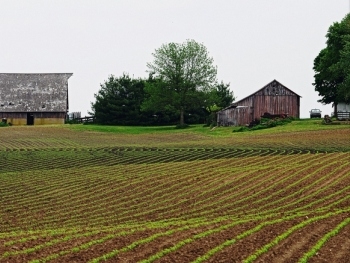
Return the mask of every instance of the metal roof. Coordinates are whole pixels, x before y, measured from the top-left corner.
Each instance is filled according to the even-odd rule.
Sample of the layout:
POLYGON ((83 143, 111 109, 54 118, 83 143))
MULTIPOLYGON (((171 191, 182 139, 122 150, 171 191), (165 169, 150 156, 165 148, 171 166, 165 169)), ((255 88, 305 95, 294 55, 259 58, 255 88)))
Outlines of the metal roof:
POLYGON ((66 112, 68 108, 68 79, 74 74, 70 73, 0 73, 0 112, 66 112))

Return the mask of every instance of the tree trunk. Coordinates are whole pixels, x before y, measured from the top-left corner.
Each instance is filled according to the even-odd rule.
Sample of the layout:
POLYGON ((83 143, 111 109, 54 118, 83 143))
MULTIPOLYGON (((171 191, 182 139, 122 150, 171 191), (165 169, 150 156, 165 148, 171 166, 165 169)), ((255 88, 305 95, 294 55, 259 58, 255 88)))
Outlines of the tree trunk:
POLYGON ((183 126, 184 124, 184 110, 182 107, 180 110, 180 126, 183 126))
POLYGON ((334 103, 334 117, 338 118, 336 117, 338 117, 337 114, 337 110, 338 112, 337 107, 337 103, 334 103))

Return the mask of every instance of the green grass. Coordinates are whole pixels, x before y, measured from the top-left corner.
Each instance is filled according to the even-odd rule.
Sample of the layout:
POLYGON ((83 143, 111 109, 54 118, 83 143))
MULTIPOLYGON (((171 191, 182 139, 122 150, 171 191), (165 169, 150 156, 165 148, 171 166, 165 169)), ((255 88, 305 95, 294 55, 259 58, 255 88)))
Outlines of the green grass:
MULTIPOLYGON (((176 129, 176 127, 174 126, 122 126, 100 125, 93 125, 95 124, 85 125, 79 124, 77 125, 72 125, 68 127, 71 128, 71 129, 81 131, 107 132, 115 133, 134 134, 160 133, 164 133, 183 132, 184 130, 180 129, 176 129)), ((201 127, 203 125, 193 125, 186 129, 185 130, 195 130, 201 127)))
MULTIPOLYGON (((110 133, 129 134, 147 134, 158 133, 162 134, 183 133, 192 133, 205 135, 212 136, 232 136, 232 131, 235 127, 215 127, 213 130, 209 127, 205 127, 201 124, 191 125, 185 129, 178 129, 174 126, 120 126, 98 125, 85 125, 79 124, 77 125, 67 125, 70 129, 78 131, 106 132, 110 133)), ((322 119, 301 119, 299 120, 295 120, 285 125, 262 130, 250 131, 250 133, 258 134, 277 133, 282 132, 309 131, 322 130, 345 129, 349 129, 349 125, 326 125, 322 124, 322 119)), ((234 136, 240 136, 239 134, 235 133, 234 136)))

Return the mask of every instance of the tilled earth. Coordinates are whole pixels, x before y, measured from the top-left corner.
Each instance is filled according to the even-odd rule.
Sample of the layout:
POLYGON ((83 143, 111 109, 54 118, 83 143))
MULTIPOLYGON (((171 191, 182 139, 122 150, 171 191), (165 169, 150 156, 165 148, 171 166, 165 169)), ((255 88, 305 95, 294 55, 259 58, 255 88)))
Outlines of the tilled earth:
MULTIPOLYGON (((177 137, 170 147, 161 147, 158 142, 170 139, 159 137, 155 145, 128 145, 118 136, 84 133, 81 137, 91 139, 84 145, 80 144, 81 138, 78 133, 63 129, 60 136, 58 128, 50 128, 51 135, 39 136, 34 134, 32 129, 14 129, 18 133, 25 134, 31 139, 28 143, 18 144, 18 139, 11 134, 4 134, 0 139, 5 147, 0 153, 4 163, 0 169, 0 262, 215 262, 297 262, 303 258, 308 262, 350 262, 350 152, 346 150, 347 145, 342 136, 346 135, 342 129, 332 142, 325 141, 326 135, 319 131, 314 141, 321 143, 313 147, 306 134, 294 134, 302 147, 291 147, 289 142, 283 142, 278 135, 276 140, 278 147, 271 142, 268 136, 264 142, 260 137, 245 142, 237 140, 237 147, 232 140, 228 143, 213 147, 203 144, 198 148, 198 136, 185 148, 177 137)), ((49 130, 39 128, 42 135, 49 130)), ((141 136, 140 141, 149 140, 141 136)))

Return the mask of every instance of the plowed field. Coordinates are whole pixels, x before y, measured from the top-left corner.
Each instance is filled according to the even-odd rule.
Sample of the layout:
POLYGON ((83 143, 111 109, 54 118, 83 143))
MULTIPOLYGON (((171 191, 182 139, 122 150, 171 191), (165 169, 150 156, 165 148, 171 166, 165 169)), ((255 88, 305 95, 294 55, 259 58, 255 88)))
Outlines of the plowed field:
POLYGON ((339 127, 324 128, 317 130, 284 131, 271 133, 265 131, 245 134, 230 133, 225 136, 187 131, 170 133, 156 133, 132 134, 79 131, 62 126, 0 128, 0 139, 0 262, 224 262, 350 262, 350 129, 339 127))

